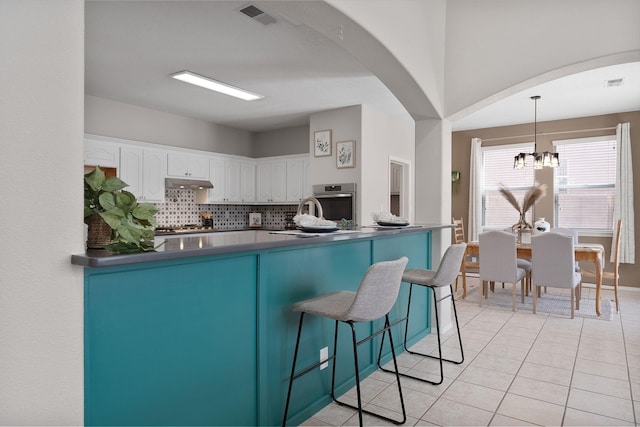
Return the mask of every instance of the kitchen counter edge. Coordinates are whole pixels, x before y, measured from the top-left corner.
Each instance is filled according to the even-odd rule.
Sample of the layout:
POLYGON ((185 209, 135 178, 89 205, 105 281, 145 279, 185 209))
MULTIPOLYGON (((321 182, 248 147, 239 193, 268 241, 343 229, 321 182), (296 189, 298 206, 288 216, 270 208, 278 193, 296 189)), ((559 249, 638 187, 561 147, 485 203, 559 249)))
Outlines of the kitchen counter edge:
POLYGON ((209 247, 171 251, 149 252, 129 254, 107 254, 97 253, 75 254, 71 255, 71 264, 94 268, 119 266, 149 262, 165 261, 178 259, 212 255, 228 254, 239 252, 255 251, 292 246, 307 245, 317 243, 337 242, 346 240, 361 239, 408 233, 413 233, 428 230, 437 230, 454 227, 452 224, 436 225, 421 224, 417 227, 383 230, 367 227, 363 227, 354 233, 342 234, 329 234, 315 237, 303 238, 292 235, 285 235, 271 234, 275 237, 267 241, 238 244, 221 245, 209 247))

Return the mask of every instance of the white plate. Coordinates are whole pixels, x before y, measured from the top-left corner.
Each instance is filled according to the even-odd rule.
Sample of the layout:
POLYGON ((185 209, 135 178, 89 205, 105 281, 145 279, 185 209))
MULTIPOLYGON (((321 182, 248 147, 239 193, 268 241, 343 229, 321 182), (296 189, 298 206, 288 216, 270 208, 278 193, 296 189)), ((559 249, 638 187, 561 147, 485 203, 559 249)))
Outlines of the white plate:
POLYGON ((392 222, 378 221, 377 224, 381 226, 386 226, 401 227, 409 225, 409 223, 407 222, 392 222))
POLYGON ((311 232, 320 233, 325 233, 332 232, 338 230, 338 227, 334 225, 317 225, 315 226, 308 226, 300 227, 298 228, 302 231, 307 232, 313 233, 311 232))

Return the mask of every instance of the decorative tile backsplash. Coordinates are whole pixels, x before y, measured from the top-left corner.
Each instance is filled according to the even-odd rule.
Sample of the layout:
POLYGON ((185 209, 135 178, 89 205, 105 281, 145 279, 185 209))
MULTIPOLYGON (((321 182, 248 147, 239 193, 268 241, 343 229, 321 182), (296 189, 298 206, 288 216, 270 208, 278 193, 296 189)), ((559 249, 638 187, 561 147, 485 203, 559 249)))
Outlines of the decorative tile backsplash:
POLYGON ((284 228, 286 214, 291 213, 295 214, 297 210, 297 205, 265 205, 209 204, 196 204, 195 190, 183 189, 165 189, 165 202, 154 204, 158 209, 156 216, 158 226, 178 226, 192 224, 202 225, 202 219, 200 212, 210 212, 213 216, 213 227, 221 230, 249 228, 249 212, 258 212, 262 214, 262 226, 266 228, 284 228))

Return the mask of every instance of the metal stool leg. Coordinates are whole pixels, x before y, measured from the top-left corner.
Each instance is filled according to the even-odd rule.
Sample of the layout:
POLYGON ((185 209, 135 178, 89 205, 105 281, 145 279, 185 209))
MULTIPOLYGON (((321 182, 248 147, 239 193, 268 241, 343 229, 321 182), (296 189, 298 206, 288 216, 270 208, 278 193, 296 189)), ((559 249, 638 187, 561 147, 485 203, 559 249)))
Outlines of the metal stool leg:
POLYGON ((285 410, 282 423, 283 427, 287 424, 286 423, 288 413, 291 394, 293 382, 295 378, 295 370, 297 359, 302 327, 305 312, 301 312, 299 323, 297 336, 291 373, 286 401, 285 410))
MULTIPOLYGON (((414 284, 410 284, 409 296, 408 300, 406 317, 400 320, 406 320, 403 347, 408 353, 439 360, 440 368, 440 377, 439 381, 432 381, 419 377, 404 373, 400 373, 400 375, 435 385, 440 385, 443 381, 443 361, 456 364, 460 364, 464 362, 464 355, 461 336, 455 303, 453 296, 453 287, 449 284, 450 294, 438 300, 436 296, 435 287, 429 286, 425 286, 432 290, 434 304, 436 323, 436 328, 438 344, 438 357, 416 351, 408 350, 407 343, 410 309, 412 292, 412 288, 414 284), (442 357, 442 350, 439 323, 438 308, 438 303, 448 298, 451 298, 455 316, 458 338, 460 346, 461 357, 460 360, 455 360, 447 359, 442 357)), ((378 365, 380 369, 386 372, 394 372, 384 368, 381 364, 382 342, 378 357, 378 365)))
MULTIPOLYGON (((354 323, 350 321, 346 322, 351 326, 352 334, 354 357, 354 363, 356 382, 356 386, 358 401, 358 406, 356 406, 337 400, 334 393, 334 378, 332 378, 332 389, 331 394, 335 402, 340 405, 349 407, 358 410, 360 426, 363 426, 363 421, 362 414, 365 413, 390 422, 397 425, 402 424, 406 422, 406 411, 400 381, 400 375, 398 368, 395 350, 393 344, 391 333, 391 326, 387 314, 385 317, 385 325, 383 329, 375 333, 360 341, 357 341, 354 323), (403 416, 402 420, 395 420, 367 410, 362 408, 361 394, 359 374, 359 367, 357 353, 357 347, 382 333, 384 339, 384 333, 389 333, 389 338, 391 345, 392 354, 402 411, 403 416)), ((335 372, 335 362, 334 360, 334 374, 335 372)))

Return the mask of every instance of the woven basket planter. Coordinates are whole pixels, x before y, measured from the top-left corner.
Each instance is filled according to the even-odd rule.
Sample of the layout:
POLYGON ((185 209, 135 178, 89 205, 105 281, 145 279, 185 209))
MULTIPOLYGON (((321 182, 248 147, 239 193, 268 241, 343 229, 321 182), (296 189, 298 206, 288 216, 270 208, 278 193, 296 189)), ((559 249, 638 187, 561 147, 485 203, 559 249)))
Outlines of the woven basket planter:
POLYGON ((87 240, 87 249, 103 249, 111 242, 112 230, 111 228, 100 215, 93 215, 87 218, 88 227, 87 240))

